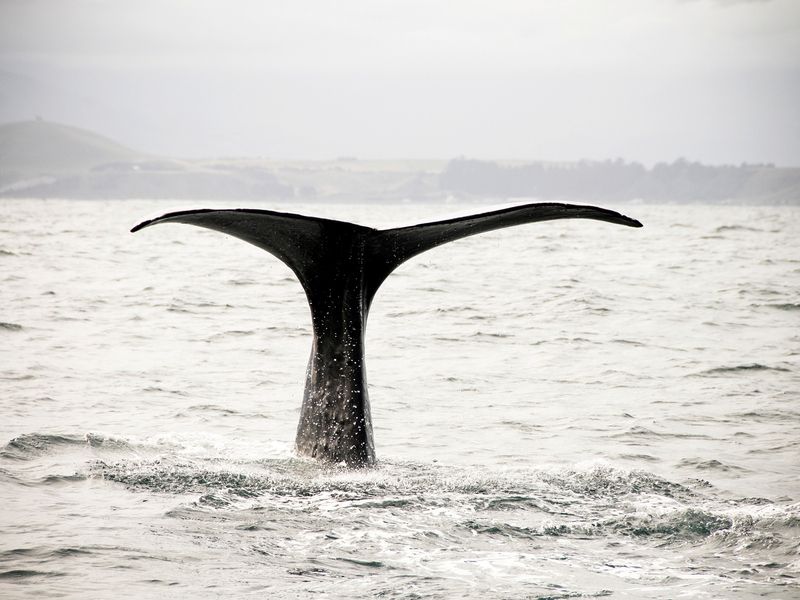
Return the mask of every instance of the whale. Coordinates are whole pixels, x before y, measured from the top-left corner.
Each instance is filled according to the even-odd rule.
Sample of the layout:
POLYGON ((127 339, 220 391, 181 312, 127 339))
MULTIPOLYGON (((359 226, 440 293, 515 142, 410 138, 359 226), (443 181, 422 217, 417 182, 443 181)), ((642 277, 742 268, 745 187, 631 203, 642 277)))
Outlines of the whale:
POLYGON ((189 224, 231 235, 259 247, 283 262, 291 269, 304 289, 312 319, 312 343, 294 448, 298 455, 355 468, 376 464, 376 457, 365 364, 365 334, 369 310, 376 293, 383 282, 397 267, 418 254, 454 240, 502 228, 535 222, 562 219, 590 219, 632 227, 642 227, 639 221, 614 211, 594 206, 557 203, 527 203, 480 213, 388 229, 377 229, 344 221, 262 209, 198 209, 173 211, 137 224, 130 232, 136 232, 156 224, 169 223, 189 224))

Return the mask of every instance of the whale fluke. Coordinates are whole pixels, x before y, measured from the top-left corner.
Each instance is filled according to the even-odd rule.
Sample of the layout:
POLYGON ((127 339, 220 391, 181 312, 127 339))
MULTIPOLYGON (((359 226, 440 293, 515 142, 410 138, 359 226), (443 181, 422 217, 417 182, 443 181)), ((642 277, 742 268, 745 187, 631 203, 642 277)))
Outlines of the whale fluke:
POLYGON ((191 224, 226 233, 258 246, 282 260, 296 275, 305 291, 311 311, 313 331, 312 349, 306 376, 306 383, 295 447, 299 454, 356 467, 374 464, 375 454, 367 389, 364 356, 365 327, 371 302, 380 285, 395 268, 417 254, 451 241, 491 230, 532 222, 568 218, 594 219, 633 227, 642 227, 639 221, 603 208, 555 203, 534 203, 461 217, 381 230, 341 221, 259 209, 202 209, 172 212, 137 225, 130 231, 135 232, 151 225, 168 222, 191 224))

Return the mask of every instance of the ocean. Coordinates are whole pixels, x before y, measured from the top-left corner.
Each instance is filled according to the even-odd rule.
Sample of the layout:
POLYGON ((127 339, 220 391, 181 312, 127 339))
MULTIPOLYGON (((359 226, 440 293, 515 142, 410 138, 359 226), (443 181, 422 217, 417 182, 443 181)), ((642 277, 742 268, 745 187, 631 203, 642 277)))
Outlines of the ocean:
MULTIPOLYGON (((1 200, 0 205, 0 507, 0 596, 7 598, 537 598, 800 598, 800 207, 663 205, 607 205, 645 223, 638 230, 585 219, 529 224, 463 239, 417 256, 390 276, 378 293, 368 319, 366 357, 378 466, 354 471, 299 458, 292 453, 311 340, 309 312, 301 287, 287 267, 268 254, 235 238, 186 225, 166 224, 130 235, 134 223, 173 208, 172 203, 148 201, 1 200)), ((471 205, 412 204, 250 204, 386 227, 479 208, 471 205)))

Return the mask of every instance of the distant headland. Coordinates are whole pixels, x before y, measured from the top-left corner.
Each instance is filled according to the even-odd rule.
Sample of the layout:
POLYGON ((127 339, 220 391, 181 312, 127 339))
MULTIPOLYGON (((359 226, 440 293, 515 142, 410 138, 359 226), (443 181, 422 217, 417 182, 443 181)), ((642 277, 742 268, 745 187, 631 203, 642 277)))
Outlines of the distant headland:
POLYGON ((649 167, 621 160, 561 162, 477 160, 462 158, 447 160, 359 160, 350 156, 326 161, 243 158, 184 159, 155 156, 128 148, 117 142, 87 130, 37 119, 0 125, 0 197, 90 199, 181 199, 337 201, 478 201, 529 198, 560 201, 632 201, 648 203, 800 204, 800 168, 783 168, 767 164, 707 165, 682 159, 649 167))

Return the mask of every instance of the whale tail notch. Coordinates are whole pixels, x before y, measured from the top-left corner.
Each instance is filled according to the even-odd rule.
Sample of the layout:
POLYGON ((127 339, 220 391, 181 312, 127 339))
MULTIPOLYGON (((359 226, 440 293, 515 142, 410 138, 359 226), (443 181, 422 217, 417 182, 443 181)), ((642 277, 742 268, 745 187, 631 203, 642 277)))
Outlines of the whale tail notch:
POLYGON ((341 221, 259 209, 202 209, 172 212, 139 224, 130 231, 135 232, 155 224, 170 222, 190 224, 232 235, 263 249, 280 259, 295 273, 304 289, 311 309, 313 340, 295 446, 298 453, 330 462, 358 466, 374 464, 375 456, 364 360, 364 341, 367 315, 374 295, 387 276, 403 262, 427 250, 464 237, 501 228, 533 222, 569 218, 593 219, 634 227, 642 227, 640 222, 610 210, 589 206, 537 202, 461 217, 384 230, 379 230, 341 221))

